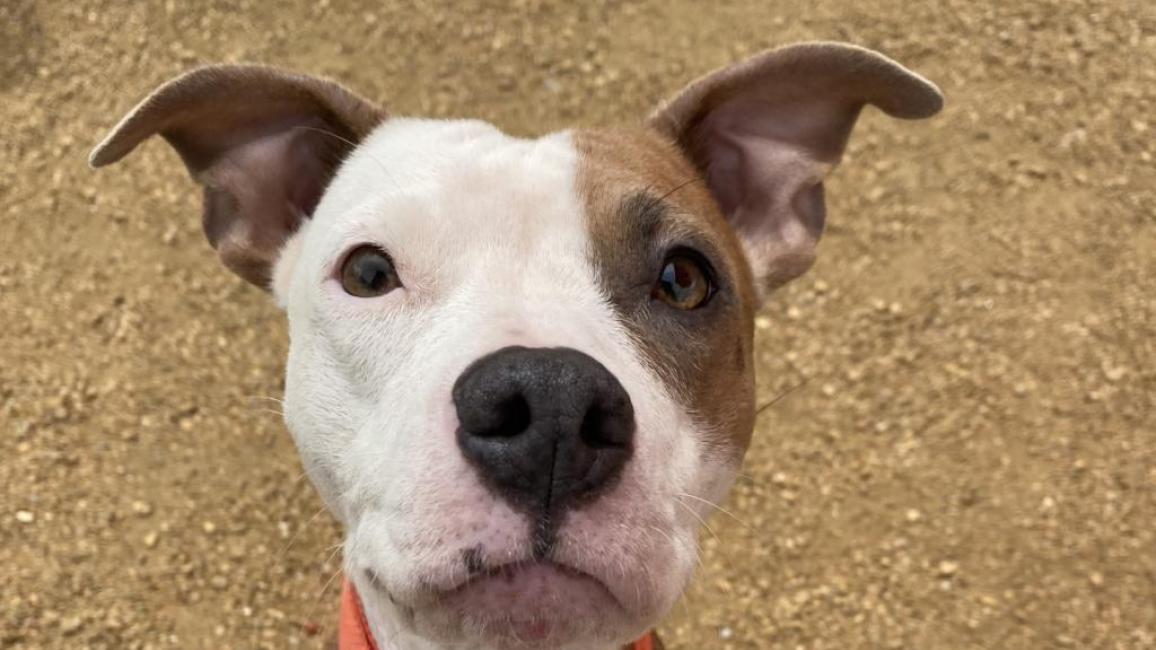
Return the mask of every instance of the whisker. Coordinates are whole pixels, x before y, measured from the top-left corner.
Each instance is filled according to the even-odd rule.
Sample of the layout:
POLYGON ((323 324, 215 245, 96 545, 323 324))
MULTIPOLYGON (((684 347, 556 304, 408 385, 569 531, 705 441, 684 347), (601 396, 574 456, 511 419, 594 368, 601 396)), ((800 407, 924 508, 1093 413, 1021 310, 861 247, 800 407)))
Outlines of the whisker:
POLYGON ((304 125, 297 125, 291 128, 295 130, 302 130, 314 132, 330 136, 350 146, 351 150, 357 148, 358 144, 338 134, 328 130, 304 125))
POLYGON ((808 383, 810 379, 809 377, 803 379, 799 382, 789 387, 766 403, 758 407, 755 413, 755 417, 758 418, 763 412, 808 383))
POLYGON ((332 574, 323 585, 311 611, 310 617, 313 617, 316 613, 316 609, 327 595, 337 578, 343 573, 343 569, 341 567, 332 573, 332 574))
MULTIPOLYGON (((304 130, 314 132, 332 137, 342 142, 350 147, 350 151, 357 149, 358 144, 338 134, 328 130, 304 125, 297 125, 292 128, 296 130, 304 130)), ((394 178, 384 163, 370 152, 363 149, 364 153, 377 164, 389 182, 393 184, 396 188, 400 189, 401 185, 394 178)))
POLYGON ((740 471, 736 473, 736 478, 744 479, 757 484, 761 480, 760 478, 748 473, 740 471))
POLYGON ((318 610, 321 604, 326 597, 334 582, 343 572, 343 568, 339 567, 328 579, 321 588, 320 592, 310 608, 307 618, 311 620, 317 618, 318 610))
POLYGON ((305 523, 298 528, 278 554, 279 557, 283 558, 288 551, 306 529, 324 513, 326 512, 326 507, 322 506, 318 511, 305 521, 305 523))
POLYGON ((753 527, 745 521, 730 511, 706 499, 687 493, 682 493, 677 496, 690 498, 707 505, 724 514, 729 516, 736 521, 749 529, 753 529, 753 527))
POLYGON ((669 541, 673 547, 675 545, 674 541, 670 534, 658 527, 652 524, 649 527, 651 530, 658 533, 669 541))
POLYGON ((682 189, 697 182, 705 182, 705 178, 696 174, 696 175, 684 182, 678 185, 658 198, 660 202, 668 198, 682 189))
POLYGON ((294 487, 298 485, 304 480, 308 478, 308 474, 307 470, 303 470, 293 481, 291 484, 294 487))
MULTIPOLYGON (((314 613, 322 598, 326 596, 335 579, 343 573, 345 567, 339 567, 329 578, 322 587, 317 600, 314 604, 314 613)), ((325 562, 326 565, 331 562, 341 550, 344 544, 340 543, 335 546, 325 562)))
POLYGON ((675 502, 681 506, 697 520, 717 541, 721 543, 721 539, 702 517, 697 514, 693 509, 682 501, 676 498, 675 502))

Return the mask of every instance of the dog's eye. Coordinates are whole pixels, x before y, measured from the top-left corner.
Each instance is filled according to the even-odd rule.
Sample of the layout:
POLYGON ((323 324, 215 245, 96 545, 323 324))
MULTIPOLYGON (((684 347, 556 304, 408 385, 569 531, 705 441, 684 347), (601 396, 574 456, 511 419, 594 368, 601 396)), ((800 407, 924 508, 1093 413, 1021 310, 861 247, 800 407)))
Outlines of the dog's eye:
POLYGON ((703 306, 712 296, 715 288, 712 281, 710 272, 705 263, 696 256, 685 252, 675 252, 666 258, 658 279, 652 290, 651 296, 681 310, 691 310, 703 306))
POLYGON ((343 289, 350 295, 365 298, 381 296, 401 286, 400 280, 397 274, 392 261, 386 253, 375 246, 364 245, 355 249, 346 257, 341 270, 341 281, 343 289))

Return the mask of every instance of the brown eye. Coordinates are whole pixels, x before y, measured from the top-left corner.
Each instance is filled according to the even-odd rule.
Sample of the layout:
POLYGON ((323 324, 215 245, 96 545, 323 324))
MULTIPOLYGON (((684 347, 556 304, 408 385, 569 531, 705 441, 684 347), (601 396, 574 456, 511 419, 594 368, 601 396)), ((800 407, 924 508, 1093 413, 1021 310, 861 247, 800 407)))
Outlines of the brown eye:
POLYGON ((390 258, 385 252, 374 246, 364 245, 355 249, 346 257, 341 270, 341 281, 343 289, 350 295, 365 298, 381 296, 402 285, 390 258))
POLYGON ((704 263, 695 257, 684 253, 676 253, 667 258, 652 291, 652 297, 660 300, 678 309, 685 310, 692 310, 705 304, 713 294, 714 288, 708 271, 704 263))

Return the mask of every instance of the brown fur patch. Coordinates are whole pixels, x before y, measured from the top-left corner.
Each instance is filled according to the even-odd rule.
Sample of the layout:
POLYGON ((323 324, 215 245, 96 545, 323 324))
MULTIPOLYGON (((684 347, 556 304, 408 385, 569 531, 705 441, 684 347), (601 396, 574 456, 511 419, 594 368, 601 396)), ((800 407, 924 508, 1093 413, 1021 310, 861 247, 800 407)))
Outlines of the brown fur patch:
POLYGON ((654 373, 710 433, 709 444, 727 455, 742 455, 749 443, 754 417, 753 367, 751 362, 755 297, 750 270, 735 235, 699 173, 670 141, 648 128, 577 131, 573 137, 581 158, 577 187, 585 206, 593 243, 592 256, 606 294, 654 373), (669 250, 678 247, 692 248, 702 254, 714 268, 718 290, 709 303, 697 310, 680 311, 652 299, 650 292, 669 250))

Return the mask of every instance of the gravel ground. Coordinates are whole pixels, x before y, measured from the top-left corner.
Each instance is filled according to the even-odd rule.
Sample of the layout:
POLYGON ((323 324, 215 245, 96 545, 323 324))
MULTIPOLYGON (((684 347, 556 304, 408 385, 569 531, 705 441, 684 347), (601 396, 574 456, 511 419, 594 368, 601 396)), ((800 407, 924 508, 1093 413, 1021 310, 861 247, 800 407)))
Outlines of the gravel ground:
POLYGON ((875 649, 1156 648, 1156 23, 1150 1, 841 1, 455 2, 117 2, 3 0, 0 20, 0 365, 0 648, 320 648, 334 630, 337 531, 305 480, 277 413, 287 334, 268 299, 221 269, 199 234, 199 198, 171 151, 154 141, 125 165, 95 173, 84 166, 88 148, 153 85, 197 63, 254 59, 339 78, 401 114, 480 116, 519 134, 634 118, 692 76, 767 46, 811 38, 842 39, 881 49, 939 82, 950 100, 944 114, 924 124, 902 124, 868 113, 828 191, 832 223, 815 270, 776 295, 759 319, 760 392, 766 400, 802 383, 762 416, 741 484, 704 539, 700 579, 661 630, 673 648, 875 649))

